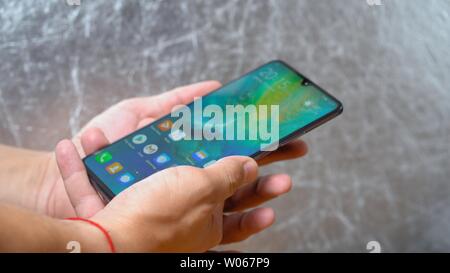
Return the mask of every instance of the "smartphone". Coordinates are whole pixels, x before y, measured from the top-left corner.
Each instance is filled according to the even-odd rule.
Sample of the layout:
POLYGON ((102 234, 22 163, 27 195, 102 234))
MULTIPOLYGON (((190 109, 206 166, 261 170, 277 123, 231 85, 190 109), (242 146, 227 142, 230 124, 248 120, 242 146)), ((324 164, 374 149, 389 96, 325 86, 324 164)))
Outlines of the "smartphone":
MULTIPOLYGON (((205 167, 226 156, 237 155, 249 156, 258 159, 271 152, 264 149, 258 133, 256 138, 245 137, 251 134, 250 129, 255 128, 250 126, 238 128, 238 121, 234 116, 229 120, 222 117, 222 127, 235 128, 234 132, 227 137, 196 137, 194 133, 203 132, 201 126, 211 125, 211 120, 214 115, 214 124, 220 123, 219 114, 209 111, 208 115, 194 115, 188 119, 192 122, 192 126, 183 126, 183 130, 172 130, 180 116, 176 117, 171 113, 107 146, 93 154, 86 156, 83 160, 91 182, 105 202, 109 202, 112 198, 131 185, 163 169, 180 165, 189 165, 199 167, 205 167), (193 132, 194 137, 185 135, 193 132), (244 138, 235 136, 243 133, 244 138)), ((186 106, 184 110, 205 110, 211 106, 222 110, 234 105, 261 107, 265 105, 277 106, 271 113, 278 112, 277 133, 269 142, 283 145, 342 113, 343 107, 341 102, 283 61, 275 60, 263 65, 186 106), (196 103, 201 100, 201 107, 196 103)), ((271 119, 266 115, 251 116, 244 113, 245 121, 262 124, 271 119)))

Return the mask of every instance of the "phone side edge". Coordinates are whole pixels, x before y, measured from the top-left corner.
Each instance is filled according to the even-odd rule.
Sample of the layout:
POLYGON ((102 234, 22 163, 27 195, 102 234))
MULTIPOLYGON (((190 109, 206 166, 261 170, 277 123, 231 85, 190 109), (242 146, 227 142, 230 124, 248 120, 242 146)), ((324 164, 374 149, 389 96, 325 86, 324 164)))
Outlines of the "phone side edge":
MULTIPOLYGON (((279 140, 279 147, 283 146, 296 139, 304 135, 314 129, 324 124, 342 114, 343 110, 343 105, 340 101, 333 97, 337 104, 337 107, 332 111, 320 118, 303 127, 300 128, 290 134, 279 140)), ((265 151, 259 151, 249 156, 257 160, 261 159, 272 152, 265 151)))
POLYGON ((94 172, 91 171, 90 168, 88 164, 87 165, 85 161, 86 157, 81 161, 83 161, 88 177, 89 181, 99 195, 102 200, 105 204, 110 202, 115 196, 115 194, 97 177, 94 172))

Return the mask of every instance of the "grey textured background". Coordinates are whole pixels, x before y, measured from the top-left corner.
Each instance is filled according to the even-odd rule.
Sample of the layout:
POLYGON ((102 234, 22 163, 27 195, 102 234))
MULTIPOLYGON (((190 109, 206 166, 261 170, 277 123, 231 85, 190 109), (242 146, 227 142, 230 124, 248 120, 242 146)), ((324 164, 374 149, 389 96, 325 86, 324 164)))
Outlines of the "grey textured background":
POLYGON ((366 242, 378 239, 383 251, 450 251, 450 89, 450 1, 381 0, 384 6, 368 6, 365 0, 219 1, 82 1, 79 7, 67 6, 63 0, 19 1, 0 1, 0 143, 37 149, 52 149, 58 140, 74 133, 89 119, 110 105, 124 98, 159 93, 177 86, 208 79, 215 79, 226 82, 274 58, 284 59, 342 100, 345 106, 344 115, 304 137, 310 145, 310 154, 303 159, 274 165, 264 171, 285 171, 293 175, 295 185, 290 195, 272 202, 278 214, 278 222, 270 230, 247 241, 230 247, 246 251, 365 252, 366 242))

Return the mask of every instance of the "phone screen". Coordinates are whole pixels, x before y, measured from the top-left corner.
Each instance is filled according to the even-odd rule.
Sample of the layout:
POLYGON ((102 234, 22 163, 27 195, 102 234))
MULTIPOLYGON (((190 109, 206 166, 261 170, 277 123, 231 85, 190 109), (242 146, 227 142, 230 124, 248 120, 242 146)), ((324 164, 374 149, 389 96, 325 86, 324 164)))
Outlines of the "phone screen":
POLYGON ((249 126, 238 127, 236 119, 228 119, 227 106, 233 105, 254 106, 258 110, 258 106, 278 106, 278 133, 274 134, 272 139, 264 138, 266 143, 280 142, 297 133, 332 114, 340 112, 342 106, 340 102, 286 64, 280 61, 272 61, 250 72, 238 79, 201 98, 201 106, 195 105, 198 100, 186 106, 184 110, 205 110, 211 105, 221 108, 224 112, 221 118, 217 113, 210 112, 200 115, 192 114, 189 118, 191 124, 189 129, 177 130, 171 130, 181 116, 176 117, 170 114, 163 117, 149 125, 115 142, 94 154, 87 156, 84 161, 89 174, 94 182, 102 184, 100 188, 106 188, 112 195, 116 195, 131 185, 165 168, 181 165, 188 165, 200 167, 205 167, 226 156, 237 155, 254 156, 261 153, 262 141, 258 132, 256 139, 249 137, 258 125, 266 124, 266 131, 270 131, 272 113, 277 112, 269 107, 267 116, 259 115, 253 116, 247 113, 245 120, 257 126, 249 126), (215 130, 208 131, 215 133, 222 128, 224 138, 195 137, 195 132, 202 132, 202 127, 213 125, 215 130), (227 137, 225 133, 226 129, 232 127, 236 129, 227 137), (185 136, 192 131, 190 137, 185 136), (239 133, 244 139, 237 137, 239 133))

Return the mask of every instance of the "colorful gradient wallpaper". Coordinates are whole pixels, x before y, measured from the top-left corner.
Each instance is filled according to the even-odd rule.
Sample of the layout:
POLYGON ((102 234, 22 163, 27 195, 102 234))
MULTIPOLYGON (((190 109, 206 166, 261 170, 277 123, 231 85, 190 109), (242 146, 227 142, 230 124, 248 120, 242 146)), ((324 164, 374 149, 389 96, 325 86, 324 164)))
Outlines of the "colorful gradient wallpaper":
POLYGON ((232 139, 212 140, 200 139, 196 140, 192 139, 196 130, 201 132, 202 128, 212 118, 194 114, 194 102, 187 106, 191 111, 191 140, 184 139, 187 132, 179 131, 171 132, 171 128, 178 118, 168 115, 116 142, 92 155, 85 157, 84 162, 91 176, 95 176, 97 180, 102 181, 111 192, 116 195, 126 188, 160 170, 177 165, 188 165, 203 167, 213 163, 220 158, 232 155, 242 155, 251 156, 257 154, 261 149, 261 143, 274 143, 309 125, 313 122, 337 110, 340 106, 339 102, 305 79, 295 71, 280 61, 273 61, 256 69, 202 98, 202 110, 209 105, 216 105, 224 111, 222 123, 214 123, 214 128, 223 129, 223 138, 227 137, 225 131, 228 126, 234 127, 234 134, 232 139), (245 140, 237 140, 238 129, 235 125, 235 119, 226 119, 226 105, 240 105, 244 106, 254 105, 258 110, 260 106, 267 106, 269 115, 259 115, 254 119, 247 115, 244 130, 239 133, 245 133, 245 140), (261 139, 260 133, 254 141, 250 139, 250 122, 259 122, 267 124, 268 132, 271 132, 271 106, 279 106, 279 131, 277 139, 261 139))

